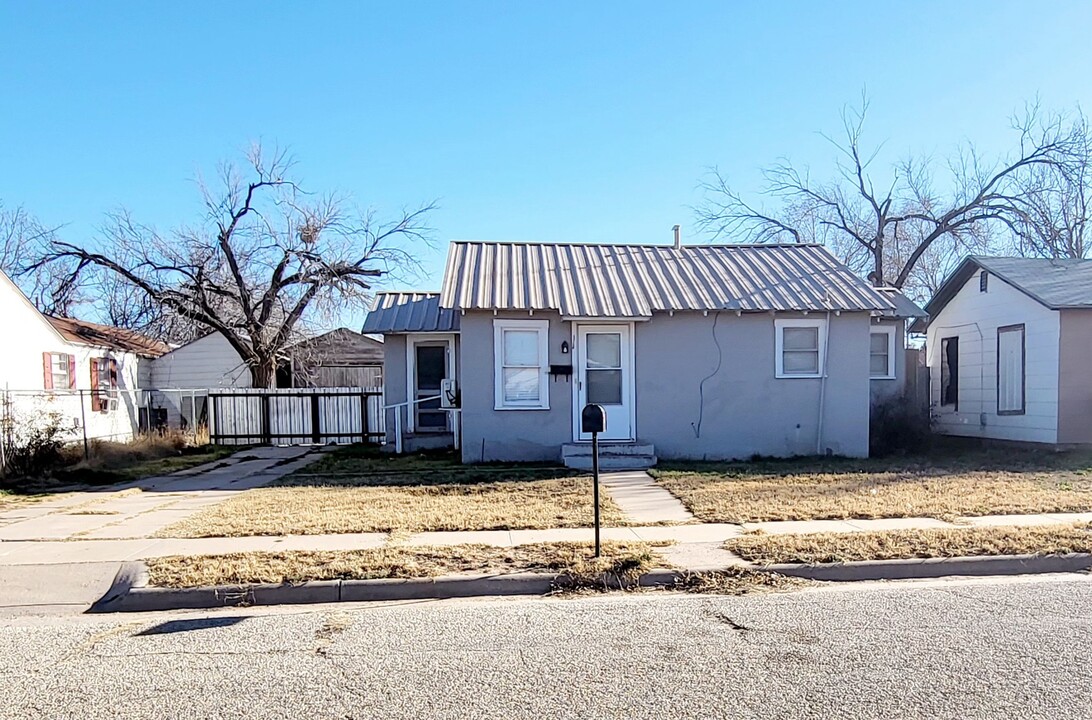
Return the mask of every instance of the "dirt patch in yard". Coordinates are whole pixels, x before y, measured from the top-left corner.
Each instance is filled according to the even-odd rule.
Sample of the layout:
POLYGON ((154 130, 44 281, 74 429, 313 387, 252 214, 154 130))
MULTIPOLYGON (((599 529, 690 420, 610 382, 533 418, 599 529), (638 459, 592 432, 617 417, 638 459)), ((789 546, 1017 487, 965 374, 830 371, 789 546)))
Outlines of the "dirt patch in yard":
POLYGON ((309 551, 236 553, 221 555, 164 557, 147 561, 150 585, 175 588, 204 586, 297 583, 315 580, 355 580, 389 578, 423 578, 447 575, 540 572, 586 577, 608 572, 640 574, 663 563, 649 544, 608 542, 603 544, 603 558, 592 558, 592 545, 585 543, 541 543, 507 548, 473 544, 437 547, 417 546, 387 546, 367 550, 313 552, 309 551))
POLYGON ((653 472, 660 484, 677 496, 702 522, 740 522, 819 519, 906 517, 940 517, 1092 511, 1092 458, 1087 454, 1008 453, 900 460, 805 460, 723 464, 666 465, 653 472))
POLYGON ((1092 524, 1065 524, 1018 527, 995 527, 785 535, 748 534, 726 541, 725 548, 746 560, 762 564, 801 563, 837 563, 854 561, 1009 555, 1047 555, 1092 552, 1092 524))
MULTIPOLYGON (((304 535, 369 532, 402 532, 589 527, 593 521, 591 478, 580 478, 476 483, 404 484, 385 485, 382 478, 360 479, 374 484, 351 487, 306 486, 261 488, 248 491, 160 531, 159 537, 202 537, 272 535, 304 535)), ((628 521, 618 506, 604 495, 602 506, 604 525, 624 525, 628 521)))

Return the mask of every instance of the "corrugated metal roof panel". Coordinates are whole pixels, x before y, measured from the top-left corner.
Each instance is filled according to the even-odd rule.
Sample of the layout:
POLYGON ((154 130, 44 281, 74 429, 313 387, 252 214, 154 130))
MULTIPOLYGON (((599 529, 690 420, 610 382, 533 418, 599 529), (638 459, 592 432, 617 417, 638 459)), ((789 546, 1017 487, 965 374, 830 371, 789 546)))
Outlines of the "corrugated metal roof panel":
POLYGON ((895 305, 818 245, 710 245, 685 247, 607 244, 557 244, 453 242, 449 252, 440 304, 442 308, 465 309, 555 310, 568 317, 646 317, 657 311, 699 311, 725 309, 748 311, 792 311, 796 310, 893 311, 895 305))
POLYGON ((876 289, 890 299, 896 308, 891 311, 886 311, 882 314, 887 317, 901 318, 901 319, 926 317, 926 312, 908 297, 896 288, 885 287, 876 289))
POLYGON ((367 314, 361 333, 451 332, 456 332, 459 328, 459 317, 456 311, 439 307, 439 293, 387 292, 381 292, 376 294, 372 310, 367 314))

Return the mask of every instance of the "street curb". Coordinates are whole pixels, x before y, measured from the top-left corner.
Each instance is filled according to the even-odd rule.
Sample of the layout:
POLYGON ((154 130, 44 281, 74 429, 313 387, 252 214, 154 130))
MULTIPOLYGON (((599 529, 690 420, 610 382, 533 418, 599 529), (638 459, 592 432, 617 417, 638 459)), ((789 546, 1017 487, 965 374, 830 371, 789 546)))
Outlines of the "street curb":
POLYGON ((1030 574, 1079 572, 1092 569, 1092 553, 1075 553, 1058 555, 1023 555, 860 561, 832 564, 777 564, 751 567, 756 570, 821 581, 846 582, 877 580, 924 579, 950 576, 996 576, 1030 574))
MULTIPOLYGON (((448 576, 434 578, 314 581, 290 585, 219 586, 180 589, 147 587, 147 569, 142 563, 128 562, 120 569, 109 591, 89 609, 89 613, 138 612, 178 609, 207 609, 236 606, 441 599, 473 597, 545 595, 570 584, 564 575, 548 573, 517 573, 500 575, 448 576)), ((1078 572, 1092 569, 1092 554, 1022 555, 849 562, 837 564, 785 564, 765 565, 741 564, 724 570, 745 569, 828 582, 843 582, 937 578, 947 576, 986 576, 1078 572)), ((636 580, 640 587, 674 587, 691 572, 658 568, 643 574, 636 580)), ((606 588, 618 589, 625 585, 617 575, 607 574, 598 581, 606 588)))

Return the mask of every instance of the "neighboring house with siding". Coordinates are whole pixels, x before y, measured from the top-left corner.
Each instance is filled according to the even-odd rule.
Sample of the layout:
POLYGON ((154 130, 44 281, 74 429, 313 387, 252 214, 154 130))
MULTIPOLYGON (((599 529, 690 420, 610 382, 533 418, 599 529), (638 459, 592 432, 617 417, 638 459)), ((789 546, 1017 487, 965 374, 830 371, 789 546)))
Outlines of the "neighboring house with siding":
POLYGON ((824 454, 867 456, 872 397, 895 391, 874 389, 873 382, 897 384, 904 365, 901 307, 913 304, 894 291, 874 289, 821 247, 813 245, 740 245, 660 246, 454 242, 450 248, 441 293, 380 293, 363 331, 385 334, 385 396, 388 407, 437 395, 444 379, 455 379, 460 413, 444 413, 435 400, 404 413, 402 427, 409 436, 450 433, 458 421, 463 461, 563 460, 576 467, 588 464, 590 438, 579 430, 579 411, 587 402, 602 404, 607 412, 605 459, 610 466, 649 465, 658 457, 711 459, 824 454))
POLYGON ((970 256, 948 277, 925 308, 930 318, 927 327, 927 352, 935 430, 943 434, 1060 445, 1092 443, 1092 375, 1087 371, 1092 351, 1092 261, 970 256))
POLYGON ((140 388, 147 387, 152 361, 169 349, 166 345, 131 331, 73 319, 50 317, 41 313, 6 275, 0 272, 0 314, 5 320, 5 328, 13 342, 0 360, 0 389, 4 390, 15 423, 24 415, 33 417, 46 413, 55 413, 74 439, 86 433, 90 439, 128 440, 148 419, 141 417, 147 406, 140 388))
MULTIPOLYGON (((210 332, 165 354, 154 363, 150 372, 151 386, 157 389, 155 404, 166 409, 168 425, 190 427, 207 423, 206 391, 253 388, 252 374, 246 363, 227 339, 218 332, 210 332)), ((277 386, 282 388, 301 387, 377 387, 382 385, 383 342, 345 328, 340 328, 300 342, 286 349, 277 374, 277 386)))

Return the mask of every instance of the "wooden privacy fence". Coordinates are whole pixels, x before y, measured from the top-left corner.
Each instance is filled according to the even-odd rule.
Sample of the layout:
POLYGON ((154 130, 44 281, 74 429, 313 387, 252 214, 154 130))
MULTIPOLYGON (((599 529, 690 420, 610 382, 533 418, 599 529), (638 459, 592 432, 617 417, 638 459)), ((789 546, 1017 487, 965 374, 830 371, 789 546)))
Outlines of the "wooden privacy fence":
POLYGON ((358 442, 381 442, 386 435, 381 388, 297 388, 293 389, 235 389, 209 392, 208 399, 210 442, 221 445, 264 444, 344 444, 358 442))

